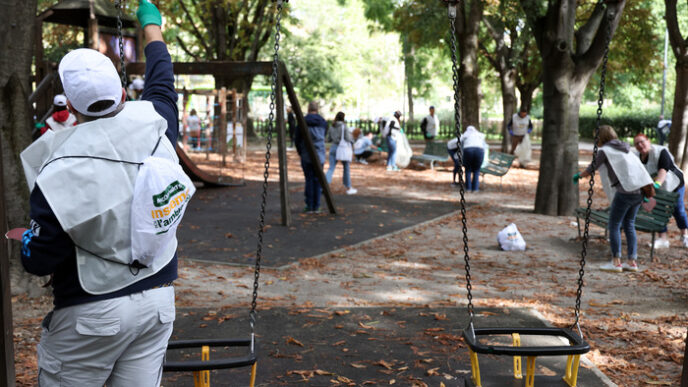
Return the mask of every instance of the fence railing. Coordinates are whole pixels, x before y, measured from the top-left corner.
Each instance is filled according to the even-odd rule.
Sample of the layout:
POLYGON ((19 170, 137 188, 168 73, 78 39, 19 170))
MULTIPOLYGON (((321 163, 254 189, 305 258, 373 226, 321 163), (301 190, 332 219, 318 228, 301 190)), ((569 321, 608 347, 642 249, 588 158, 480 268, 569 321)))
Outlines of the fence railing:
MULTIPOLYGON (((485 119, 481 121, 481 131, 486 134, 489 140, 494 140, 501 139, 502 119, 485 119)), ((414 120, 412 121, 402 121, 401 125, 409 140, 420 140, 424 138, 420 126, 420 121, 414 120)), ((352 120, 347 122, 348 128, 360 128, 364 133, 371 132, 375 134, 379 133, 380 129, 378 123, 372 120, 352 120)), ((455 136, 455 131, 454 122, 441 120, 437 136, 438 139, 449 139, 455 136)), ((265 136, 267 131, 267 120, 253 119, 253 126, 255 133, 260 136, 265 136)), ((542 125, 541 121, 533 120, 534 129, 530 137, 538 141, 541 137, 542 125)))

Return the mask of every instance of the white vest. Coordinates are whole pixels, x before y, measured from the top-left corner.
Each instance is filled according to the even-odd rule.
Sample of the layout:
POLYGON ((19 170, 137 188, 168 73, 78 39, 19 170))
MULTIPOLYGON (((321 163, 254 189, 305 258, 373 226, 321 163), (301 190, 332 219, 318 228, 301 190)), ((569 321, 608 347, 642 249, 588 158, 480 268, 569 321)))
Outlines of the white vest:
POLYGON ((21 157, 30 191, 37 183, 63 229, 70 237, 76 246, 77 269, 81 286, 86 292, 96 295, 114 292, 157 273, 174 258, 177 245, 176 238, 165 247, 163 257, 149 268, 134 269, 127 265, 131 258, 131 211, 134 186, 138 171, 138 165, 155 151, 154 155, 179 163, 174 147, 165 135, 168 123, 154 109, 152 103, 145 101, 127 102, 121 112, 113 117, 100 119, 55 132, 48 132, 21 153, 21 157))
MULTIPOLYGON (((607 160, 617 177, 621 186, 625 191, 629 192, 637 190, 644 186, 653 183, 652 179, 643 166, 639 158, 634 155, 630 152, 627 153, 613 148, 609 146, 604 146, 600 149, 604 150, 607 160)), ((599 169, 604 191, 610 203, 611 203, 617 190, 611 184, 607 171, 606 165, 601 165, 599 169)))
POLYGON ((522 118, 520 116, 518 113, 512 115, 512 129, 513 135, 522 136, 528 133, 529 124, 530 120, 529 114, 522 118))
POLYGON ((426 129, 426 131, 429 136, 433 136, 433 137, 437 135, 437 131, 439 127, 439 120, 435 114, 435 116, 429 115, 428 114, 425 118, 427 124, 426 129))
POLYGON ((66 129, 73 127, 76 122, 76 117, 70 113, 67 120, 63 122, 58 122, 51 116, 46 119, 46 123, 51 130, 56 131, 66 129))
MULTIPOLYGON (((671 161, 674 165, 676 169, 680 170, 675 164, 673 156, 665 146, 657 145, 653 144, 649 153, 647 162, 644 165, 648 173, 653 177, 658 171, 658 165, 661 152, 666 149, 670 157, 671 161)), ((672 192, 679 186, 681 181, 679 176, 676 174, 675 170, 667 171, 666 177, 660 188, 670 192, 672 192)), ((639 153, 634 148, 634 153, 639 156, 639 153)))

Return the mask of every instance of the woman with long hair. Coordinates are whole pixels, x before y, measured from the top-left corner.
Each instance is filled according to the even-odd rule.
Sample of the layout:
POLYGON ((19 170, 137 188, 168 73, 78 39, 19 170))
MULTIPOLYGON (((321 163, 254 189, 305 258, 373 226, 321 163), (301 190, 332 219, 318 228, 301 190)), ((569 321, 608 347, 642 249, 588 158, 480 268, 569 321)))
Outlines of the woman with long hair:
POLYGON ((343 166, 343 176, 342 180, 343 184, 347 189, 346 193, 350 195, 356 194, 357 190, 351 186, 350 169, 350 161, 342 160, 337 160, 337 149, 342 141, 343 140, 351 147, 354 141, 345 121, 345 114, 341 111, 336 114, 334 122, 327 135, 328 140, 332 143, 329 154, 329 168, 326 174, 327 181, 330 185, 336 167, 337 161, 341 162, 343 166))
POLYGON ((638 211, 644 199, 643 187, 652 185, 652 179, 640 162, 638 158, 630 152, 630 146, 619 140, 612 126, 604 125, 599 128, 598 154, 594 164, 592 162, 583 173, 577 173, 573 176, 573 180, 576 184, 581 177, 589 177, 594 170, 600 169, 600 173, 607 196, 611 203, 608 225, 612 261, 603 265, 599 269, 611 272, 638 271, 637 258, 637 241, 635 229, 635 219, 638 211), (621 229, 622 227, 626 236, 627 248, 627 261, 622 264, 621 229))

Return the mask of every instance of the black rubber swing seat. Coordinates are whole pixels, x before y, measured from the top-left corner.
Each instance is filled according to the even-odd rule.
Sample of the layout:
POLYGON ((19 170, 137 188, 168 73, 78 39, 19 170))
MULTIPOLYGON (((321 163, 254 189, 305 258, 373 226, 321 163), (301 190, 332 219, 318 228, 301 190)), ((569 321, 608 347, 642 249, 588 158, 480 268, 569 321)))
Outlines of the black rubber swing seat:
POLYGON ((168 372, 199 371, 236 368, 250 366, 256 364, 257 360, 256 349, 256 342, 249 337, 248 339, 219 339, 191 340, 169 341, 167 350, 194 348, 202 348, 203 346, 214 347, 249 347, 249 354, 242 356, 202 361, 203 360, 171 361, 165 361, 163 365, 163 371, 168 372))
POLYGON ((463 336, 467 344, 473 352, 481 354, 486 354, 516 356, 529 356, 533 357, 542 356, 577 355, 584 354, 590 351, 590 345, 570 329, 562 328, 482 328, 472 329, 469 327, 463 331, 463 336), (527 347, 498 345, 491 345, 480 343, 477 336, 504 335, 511 335, 515 333, 520 335, 533 336, 551 336, 562 337, 569 340, 570 345, 552 346, 531 346, 527 347))

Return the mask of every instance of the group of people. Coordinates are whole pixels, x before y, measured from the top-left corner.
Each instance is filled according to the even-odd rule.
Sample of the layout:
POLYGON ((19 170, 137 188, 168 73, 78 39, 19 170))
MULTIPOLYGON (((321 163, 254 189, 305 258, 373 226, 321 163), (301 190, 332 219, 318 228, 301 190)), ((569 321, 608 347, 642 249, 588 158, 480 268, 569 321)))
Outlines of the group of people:
MULTIPOLYGON (((368 160, 378 149, 378 145, 373 143, 374 136, 371 132, 363 133, 360 128, 351 129, 347 126, 345 112, 337 112, 331 127, 319 113, 319 107, 317 102, 309 102, 308 107, 308 113, 304 118, 314 147, 317 160, 313 160, 311 155, 308 151, 305 138, 297 128, 296 120, 292 110, 287 108, 287 122, 291 142, 299 154, 305 181, 304 198, 305 204, 304 213, 317 213, 320 209, 320 197, 322 193, 322 188, 316 174, 316 167, 315 163, 319 163, 321 170, 327 158, 328 163, 328 169, 325 175, 328 184, 331 184, 337 164, 341 162, 343 170, 342 182, 348 195, 356 194, 358 190, 351 185, 351 163, 355 161, 364 164, 368 164, 368 160), (329 151, 326 150, 326 142, 331 143, 329 151)), ((386 167, 387 171, 399 171, 397 164, 397 144, 401 137, 401 112, 397 111, 391 117, 385 120, 380 130, 380 136, 386 143, 388 149, 386 167)), ((437 122, 427 124, 429 133, 436 134, 437 122)))
MULTIPOLYGON (((684 247, 688 247, 688 222, 683 199, 685 191, 683 174, 666 147, 660 145, 652 144, 645 134, 637 134, 634 139, 634 150, 626 143, 620 140, 612 127, 605 125, 600 127, 598 146, 600 146, 596 160, 583 171, 572 176, 575 184, 579 179, 590 176, 594 170, 599 170, 605 192, 611 202, 608 225, 611 254, 611 260, 599 268, 604 271, 616 272, 629 271, 633 272, 638 271, 637 256, 637 241, 635 227, 636 216, 643 203, 651 203, 656 188, 678 193, 678 200, 673 214, 681 234, 681 242, 684 247), (626 259, 622 263, 621 229, 626 237, 627 250, 626 259)), ((655 248, 669 247, 666 226, 655 242, 655 248)))

